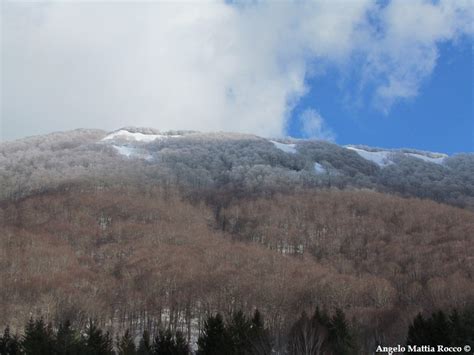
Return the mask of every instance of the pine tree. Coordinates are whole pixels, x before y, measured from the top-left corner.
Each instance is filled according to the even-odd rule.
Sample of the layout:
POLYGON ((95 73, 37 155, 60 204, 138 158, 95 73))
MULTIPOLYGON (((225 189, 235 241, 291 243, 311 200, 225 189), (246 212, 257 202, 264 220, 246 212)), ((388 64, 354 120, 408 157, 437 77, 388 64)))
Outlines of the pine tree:
POLYGON ((407 345, 428 345, 430 340, 429 328, 428 324, 420 312, 414 319, 413 323, 409 327, 407 339, 407 345))
POLYGON ((168 328, 166 331, 160 330, 158 334, 155 338, 154 345, 154 354, 159 355, 170 355, 174 354, 175 347, 175 343, 171 332, 168 328))
POLYGON ((252 328, 254 329, 263 330, 264 328, 264 322, 263 317, 259 310, 257 309, 256 309, 253 316, 251 321, 252 323, 252 328))
POLYGON ((219 313, 215 316, 209 316, 205 322, 203 332, 198 340, 198 355, 210 355, 233 354, 233 349, 230 337, 228 335, 222 317, 219 313))
POLYGON ((189 353, 189 347, 187 342, 182 332, 181 331, 177 331, 175 335, 175 355, 188 355, 189 353))
POLYGON ((20 354, 20 342, 17 336, 16 335, 12 336, 11 336, 9 327, 7 326, 4 331, 3 338, 1 335, 0 338, 0 355, 15 355, 20 354))
POLYGON ((77 355, 82 354, 83 350, 82 347, 82 343, 80 337, 76 331, 71 327, 71 323, 67 320, 66 322, 60 323, 56 337, 54 348, 56 353, 62 355, 77 355))
POLYGON ((255 311, 251 321, 250 338, 250 342, 251 344, 249 353, 262 355, 266 354, 270 354, 272 349, 270 338, 267 330, 265 329, 263 317, 257 308, 255 311))
POLYGON ((327 312, 325 310, 321 310, 318 305, 312 318, 312 320, 319 323, 328 328, 329 328, 331 323, 331 319, 327 312))
POLYGON ((407 341, 407 345, 433 345, 458 346, 469 345, 474 347, 474 310, 465 309, 462 313, 454 309, 448 317, 442 310, 432 313, 430 317, 426 319, 420 314, 415 317, 408 330, 407 341))
POLYGON ((35 321, 31 318, 25 328, 25 333, 22 342, 22 347, 24 351, 25 355, 49 355, 53 353, 54 349, 54 335, 50 324, 46 325, 44 322, 43 317, 35 321))
POLYGON ((137 352, 138 355, 152 355, 153 353, 153 345, 151 341, 149 332, 146 330, 144 330, 143 334, 138 347, 137 352))
POLYGON ((109 355, 113 354, 113 343, 110 335, 108 332, 104 334, 100 328, 99 329, 91 319, 89 325, 86 331, 84 342, 84 354, 91 355, 109 355))
POLYGON ((103 355, 115 355, 113 344, 113 341, 112 336, 108 331, 104 334, 103 339, 103 355))
POLYGON ((118 355, 134 355, 136 354, 136 350, 135 345, 133 339, 130 334, 129 330, 127 329, 124 334, 117 342, 118 355))
POLYGON ((356 351, 354 341, 352 336, 343 311, 341 309, 337 308, 330 322, 329 333, 329 339, 333 349, 336 354, 341 355, 353 355, 356 351))
POLYGON ((469 346, 474 350, 474 307, 473 306, 469 307, 466 307, 464 311, 461 314, 461 322, 462 326, 457 328, 453 327, 455 332, 453 338, 453 344, 458 345, 464 344, 469 346))
POLYGON ((227 327, 227 331, 233 346, 234 353, 240 355, 244 354, 250 350, 251 346, 251 323, 240 309, 233 316, 227 327))
POLYGON ((428 345, 436 346, 440 344, 447 346, 450 346, 452 341, 451 338, 451 326, 446 315, 443 311, 440 310, 432 314, 431 318, 429 319, 430 337, 428 345))

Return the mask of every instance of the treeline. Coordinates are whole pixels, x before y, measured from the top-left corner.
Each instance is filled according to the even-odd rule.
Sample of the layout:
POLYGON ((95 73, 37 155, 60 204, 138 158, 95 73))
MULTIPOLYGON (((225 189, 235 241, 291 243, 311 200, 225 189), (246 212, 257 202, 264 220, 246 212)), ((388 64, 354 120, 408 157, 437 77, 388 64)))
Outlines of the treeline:
MULTIPOLYGON (((474 307, 461 310, 454 309, 448 314, 440 310, 431 314, 425 318, 421 313, 417 315, 408 328, 407 345, 428 345, 436 348, 439 345, 454 347, 463 347, 467 346, 471 349, 474 349, 474 307)), ((467 353, 470 351, 464 351, 467 353)))
POLYGON ((109 332, 104 331, 91 320, 86 328, 73 327, 69 320, 54 327, 51 323, 47 323, 41 318, 35 320, 31 319, 26 326, 22 336, 10 334, 10 328, 6 328, 3 335, 0 339, 0 355, 186 355, 190 354, 190 347, 181 332, 172 333, 170 330, 160 331, 151 338, 149 331, 144 331, 138 345, 135 344, 135 337, 127 329, 122 336, 118 336, 114 339, 109 332))
POLYGON ((272 353, 283 353, 291 355, 343 354, 355 354, 357 350, 353 336, 342 310, 337 309, 332 317, 317 308, 315 313, 309 318, 304 312, 293 325, 286 336, 287 344, 282 352, 274 349, 274 341, 265 325, 263 316, 257 309, 251 318, 239 310, 228 317, 227 322, 220 313, 209 316, 205 321, 201 332, 195 344, 189 344, 181 332, 161 329, 154 334, 146 329, 140 337, 136 337, 128 330, 114 339, 110 333, 101 329, 91 319, 85 328, 73 327, 69 321, 55 325, 46 322, 41 318, 35 320, 30 319, 25 327, 22 335, 12 335, 8 326, 0 338, 0 355, 115 355, 185 355, 193 353, 200 355, 267 355, 272 353))
MULTIPOLYGON (((91 319, 84 329, 73 327, 69 321, 54 326, 40 318, 35 320, 30 319, 24 329, 23 335, 12 335, 8 326, 0 338, 0 355, 187 355, 193 353, 200 355, 268 355, 274 353, 293 355, 352 355, 360 353, 354 334, 346 319, 344 312, 337 308, 331 317, 326 311, 318 309, 309 317, 305 312, 295 321, 286 337, 287 345, 281 352, 274 349, 272 339, 261 314, 257 309, 251 317, 247 317, 241 310, 232 314, 226 322, 220 313, 207 317, 196 344, 189 344, 181 332, 161 329, 154 335, 146 329, 140 337, 136 337, 127 330, 120 336, 116 336, 114 341, 110 333, 102 330, 91 319)), ((440 310, 425 318, 421 313, 417 315, 409 327, 405 344, 411 346, 433 346, 436 350, 439 345, 459 348, 466 353, 465 347, 474 347, 474 309, 454 310, 448 315, 440 310)), ((390 344, 377 344, 381 349, 388 348, 390 344)))

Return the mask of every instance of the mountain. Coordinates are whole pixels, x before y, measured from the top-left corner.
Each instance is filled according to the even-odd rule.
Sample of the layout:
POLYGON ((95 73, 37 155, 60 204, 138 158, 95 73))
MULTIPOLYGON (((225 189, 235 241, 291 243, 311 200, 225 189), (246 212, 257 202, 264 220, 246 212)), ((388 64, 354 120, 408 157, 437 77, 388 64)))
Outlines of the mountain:
POLYGON ((117 336, 129 329, 133 336, 140 336, 144 330, 179 329, 194 348, 208 316, 220 312, 228 321, 239 309, 248 315, 261 310, 275 354, 286 353, 290 330, 303 312, 342 309, 347 316, 347 326, 360 349, 353 354, 372 354, 377 344, 405 344, 410 323, 419 312, 426 314, 439 310, 474 310, 474 267, 473 154, 445 155, 408 149, 390 150, 360 146, 342 146, 318 140, 268 139, 246 134, 181 131, 161 132, 151 128, 125 128, 112 132, 84 129, 28 138, 0 144, 0 328, 9 325, 15 333, 33 316, 57 323, 68 320, 80 328, 86 327, 90 318, 117 336))
POLYGON ((267 139, 251 135, 231 133, 204 133, 189 131, 178 131, 164 132, 150 128, 126 127, 109 133, 97 130, 78 130, 28 138, 0 144, 1 197, 17 197, 71 182, 100 181, 104 184, 131 182, 152 183, 165 182, 198 189, 224 189, 244 192, 262 192, 283 191, 305 188, 335 187, 340 188, 369 188, 377 191, 424 198, 468 208, 474 208, 474 153, 450 155, 407 149, 391 150, 362 146, 341 146, 325 141, 297 139, 267 139))

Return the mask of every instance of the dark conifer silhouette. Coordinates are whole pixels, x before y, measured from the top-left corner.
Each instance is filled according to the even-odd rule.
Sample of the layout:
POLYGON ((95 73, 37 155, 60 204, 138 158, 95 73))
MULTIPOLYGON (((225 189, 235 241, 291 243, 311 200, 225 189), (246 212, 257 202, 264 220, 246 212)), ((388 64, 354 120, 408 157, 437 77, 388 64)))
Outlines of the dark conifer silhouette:
POLYGON ((69 320, 67 320, 63 323, 60 323, 57 332, 54 347, 56 353, 63 355, 78 355, 82 354, 84 350, 82 340, 79 333, 74 329, 73 329, 69 320))
POLYGON ((111 337, 109 333, 105 333, 99 328, 96 325, 92 320, 90 320, 86 332, 84 339, 84 354, 91 355, 113 355, 113 343, 111 337))
POLYGON ((45 324, 43 318, 37 319, 36 321, 31 318, 25 328, 24 336, 22 342, 22 347, 25 355, 49 355, 53 353, 54 349, 54 336, 51 324, 45 324))
POLYGON ((153 346, 150 335, 148 331, 149 330, 144 330, 142 337, 140 340, 139 345, 137 351, 137 355, 152 355, 153 353, 153 346))
POLYGON ((222 317, 219 313, 215 316, 210 316, 205 322, 203 331, 201 335, 198 340, 198 355, 212 355, 229 354, 233 354, 233 349, 231 339, 228 334, 222 317))
POLYGON ((130 334, 129 330, 127 329, 121 338, 118 339, 117 344, 118 355, 135 355, 136 353, 136 349, 133 338, 130 334))
POLYGON ((10 332, 10 328, 7 326, 4 331, 3 336, 0 336, 0 355, 15 355, 20 354, 20 341, 17 335, 12 336, 10 332))

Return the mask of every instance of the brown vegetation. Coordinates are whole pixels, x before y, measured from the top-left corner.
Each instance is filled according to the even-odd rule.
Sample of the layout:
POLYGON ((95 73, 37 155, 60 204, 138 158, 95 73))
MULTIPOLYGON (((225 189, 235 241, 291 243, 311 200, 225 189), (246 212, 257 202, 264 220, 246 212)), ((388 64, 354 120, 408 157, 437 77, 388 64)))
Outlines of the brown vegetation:
POLYGON ((317 305, 327 308, 342 307, 358 330, 361 348, 369 349, 378 341, 391 342, 404 341, 408 323, 418 311, 454 307, 462 308, 474 301, 474 213, 428 201, 398 198, 367 191, 315 191, 261 198, 242 198, 220 209, 216 217, 212 209, 202 203, 191 203, 172 189, 155 188, 143 189, 126 187, 111 189, 70 188, 66 191, 45 193, 20 200, 1 203, 0 212, 0 303, 4 311, 0 312, 0 325, 20 326, 33 314, 57 320, 68 318, 80 323, 89 315, 96 317, 103 326, 140 331, 146 327, 168 326, 174 329, 183 329, 188 338, 210 313, 217 311, 228 314, 237 309, 250 311, 256 307, 264 313, 277 340, 303 310, 311 310, 317 305))

